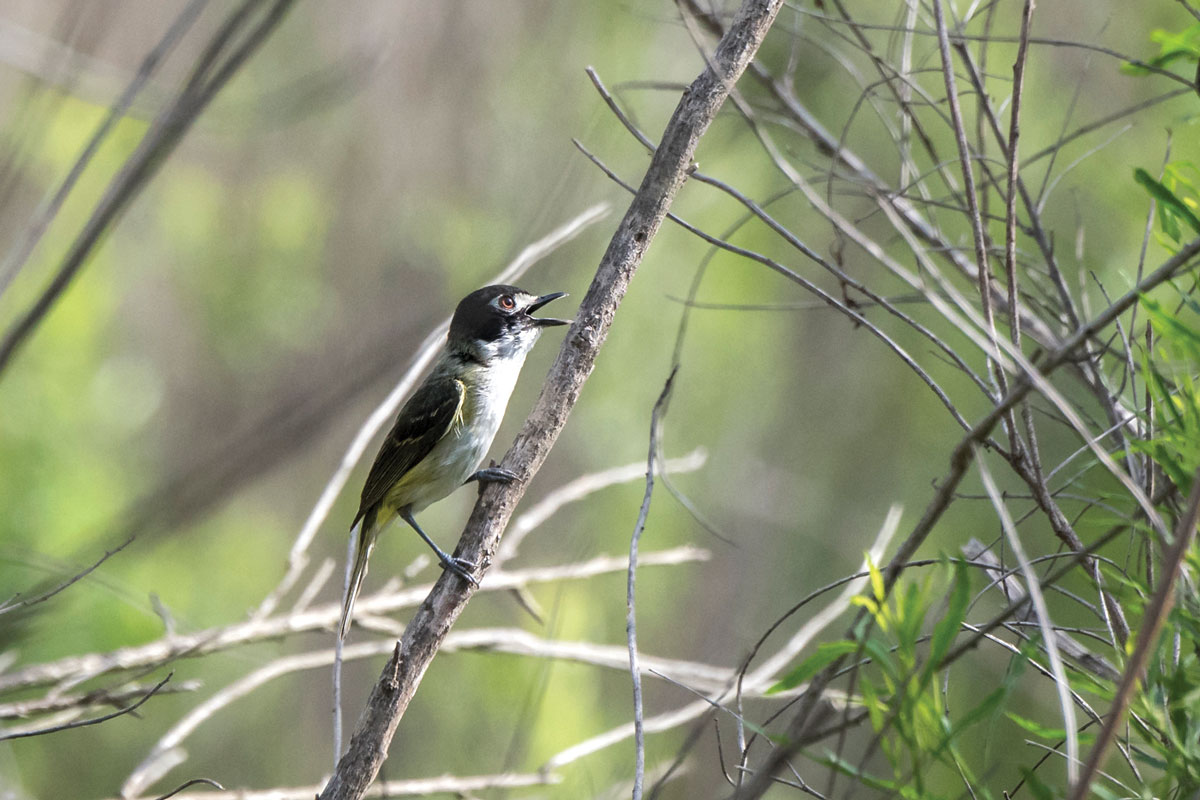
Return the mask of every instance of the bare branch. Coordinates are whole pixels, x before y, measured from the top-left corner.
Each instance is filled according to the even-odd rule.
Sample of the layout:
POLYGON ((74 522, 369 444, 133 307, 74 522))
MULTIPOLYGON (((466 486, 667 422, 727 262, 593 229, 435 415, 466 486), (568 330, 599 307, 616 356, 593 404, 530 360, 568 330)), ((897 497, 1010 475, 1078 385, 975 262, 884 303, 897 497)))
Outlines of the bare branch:
MULTIPOLYGON (((0 676, 0 692, 63 682, 75 685, 114 672, 149 668, 179 658, 193 658, 255 642, 265 641, 305 632, 331 630, 341 614, 341 602, 323 604, 296 612, 206 629, 195 633, 169 635, 150 643, 122 648, 105 653, 90 653, 32 665, 0 676)), ((623 571, 627 568, 627 558, 620 556, 601 556, 578 563, 490 573, 482 590, 488 592, 505 591, 526 585, 564 580, 572 580, 623 571)), ((360 599, 363 614, 386 614, 418 605, 430 590, 430 584, 420 584, 398 590, 386 590, 360 599)), ((707 560, 710 553, 700 548, 686 546, 645 555, 643 565, 668 565, 707 560)))
MULTIPOLYGON (((645 475, 645 464, 639 461, 598 472, 586 474, 546 494, 538 503, 515 518, 500 545, 493 560, 493 569, 516 556, 519 546, 530 532, 542 524, 565 505, 582 499, 597 491, 616 485, 633 481, 645 475)), ((707 462, 707 454, 703 448, 698 448, 687 454, 661 462, 662 470, 677 473, 695 472, 707 462)))
MULTIPOLYGON (((558 784, 561 778, 549 773, 519 774, 452 776, 378 782, 362 796, 369 798, 413 797, 447 794, 463 796, 491 789, 515 789, 558 784)), ((174 795, 177 800, 311 800, 321 789, 320 784, 300 787, 282 787, 260 790, 241 789, 230 791, 186 793, 174 795)), ((160 800, 147 795, 139 797, 119 797, 111 800, 160 800)))
MULTIPOLYGON (((56 693, 46 696, 0 704, 0 719, 25 719, 33 716, 66 711, 82 713, 85 709, 100 706, 119 706, 146 695, 150 687, 144 684, 131 684, 117 688, 102 689, 81 693, 56 693)), ((159 695, 196 692, 204 685, 200 680, 177 681, 158 690, 159 695)))
POLYGON ((130 536, 117 546, 107 550, 92 564, 76 573, 66 580, 34 597, 27 599, 20 599, 19 594, 0 605, 0 615, 32 606, 48 600, 89 575, 110 558, 123 550, 132 542, 134 537, 130 536))
MULTIPOLYGON (((960 549, 969 560, 985 565, 993 584, 1000 589, 1010 604, 1016 604, 1028 595, 1018 580, 1012 577, 1013 571, 1003 569, 999 561, 982 543, 975 539, 971 539, 960 549)), ((1115 681, 1120 678, 1120 673, 1103 657, 1089 650, 1069 635, 1061 630, 1055 630, 1055 646, 1083 668, 1104 679, 1115 681)), ((1017 608, 1016 616, 1023 619, 1026 615, 1017 608)))
POLYGON ((1075 783, 1078 773, 1078 741, 1074 708, 1070 695, 1070 687, 1056 642, 1055 629, 1035 572, 1030 564, 1011 518, 982 455, 976 447, 975 458, 984 487, 992 501, 1010 546, 1026 580, 1031 601, 1034 608, 1053 675, 1067 736, 1067 767, 1069 782, 1075 783))
POLYGON ((645 527, 652 499, 654 480, 654 468, 662 416, 668 406, 673 382, 678 370, 678 364, 671 371, 655 404, 651 416, 650 433, 645 480, 645 491, 631 538, 627 576, 626 611, 626 635, 633 694, 633 703, 635 734, 635 762, 632 795, 634 800, 641 800, 645 773, 645 745, 643 725, 643 702, 636 628, 636 576, 640 539, 645 527))
MULTIPOLYGON (((1039 361, 1040 371, 1028 370, 1015 381, 1006 396, 961 440, 952 453, 950 471, 939 481, 937 491, 912 531, 884 570, 885 590, 890 592, 901 572, 949 506, 970 465, 976 445, 981 444, 1003 415, 1034 389, 1036 376, 1039 390, 1045 385, 1045 375, 1064 363, 1077 348, 1131 307, 1146 292, 1172 277, 1200 254, 1200 237, 1188 243, 1134 288, 1111 304, 1090 322, 1080 328, 1057 349, 1039 361)), ((771 753, 742 798, 760 797, 769 787, 773 777, 785 764, 788 757, 818 733, 812 715, 819 697, 842 664, 840 658, 814 677, 789 728, 790 744, 771 753)), ((961 646, 948 654, 947 659, 961 654, 961 646)))
POLYGON ((33 730, 18 732, 0 733, 0 741, 38 736, 99 724, 120 716, 131 713, 140 707, 152 697, 171 679, 173 673, 170 673, 141 697, 137 702, 111 713, 94 718, 33 730))
MULTIPOLYGON (((741 698, 761 695, 779 679, 779 671, 790 664, 816 636, 849 608, 851 598, 860 592, 867 582, 868 574, 865 561, 860 573, 836 584, 846 586, 841 593, 809 620, 780 647, 751 672, 747 672, 748 666, 771 634, 781 626, 800 606, 795 607, 780 619, 761 637, 736 671, 737 693, 741 698)), ((556 769, 628 739, 634 735, 633 722, 622 725, 560 751, 545 763, 543 769, 556 769)), ((707 713, 714 704, 728 695, 732 685, 727 681, 719 691, 714 691, 712 696, 645 720, 643 726, 645 733, 663 732, 690 722, 707 713)), ((880 561, 899 524, 900 509, 893 506, 868 552, 867 558, 876 564, 880 561)), ((835 707, 844 706, 844 693, 828 690, 824 698, 835 707)), ((688 681, 693 687, 703 687, 697 676, 687 677, 677 671, 670 674, 675 678, 688 681)), ((824 595, 824 589, 810 594, 808 600, 824 595)), ((790 693, 780 692, 774 697, 787 697, 790 693)), ((804 691, 801 686, 795 692, 804 691)), ((649 669, 648 661, 643 667, 649 669)))
POLYGON ((226 788, 214 780, 204 778, 190 779, 175 789, 168 793, 160 796, 154 800, 169 800, 169 798, 175 797, 185 790, 195 785, 207 785, 222 791, 226 788))

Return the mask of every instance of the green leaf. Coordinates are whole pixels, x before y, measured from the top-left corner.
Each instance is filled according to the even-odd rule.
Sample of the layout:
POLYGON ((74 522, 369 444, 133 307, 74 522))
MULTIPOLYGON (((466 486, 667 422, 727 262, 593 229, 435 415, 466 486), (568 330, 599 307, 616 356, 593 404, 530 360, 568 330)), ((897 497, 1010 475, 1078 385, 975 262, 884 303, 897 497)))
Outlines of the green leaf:
POLYGON ((882 602, 886 597, 885 585, 882 574, 868 554, 867 562, 873 594, 878 602, 882 602))
POLYGON ((1200 57, 1200 24, 1196 24, 1177 32, 1155 29, 1150 36, 1151 40, 1161 45, 1160 58, 1169 55, 1189 55, 1193 57, 1200 57))
POLYGON ((864 608, 873 617, 877 618, 879 615, 879 607, 877 603, 870 598, 859 595, 850 599, 851 604, 864 608))
POLYGON ((1030 792, 1036 800, 1057 800, 1051 789, 1040 779, 1032 769, 1022 767, 1020 771, 1026 784, 1029 788, 1030 792))
POLYGON ((825 764, 845 775, 853 777, 863 782, 863 784, 871 788, 888 791, 898 791, 901 785, 895 782, 863 772, 855 765, 830 752, 824 760, 825 764))
POLYGON ((1197 234, 1200 234, 1200 220, 1183 201, 1182 201, 1169 189, 1143 169, 1137 167, 1134 171, 1135 180, 1146 188, 1149 193, 1159 202, 1170 208, 1172 212, 1189 224, 1197 234))
POLYGON ((863 645, 864 650, 870 655, 873 662, 898 686, 901 680, 887 644, 876 638, 871 637, 863 645))
POLYGON ((1014 713, 1010 712, 1005 715, 1022 728, 1037 737, 1049 740, 1057 740, 1065 738, 1065 730, 1061 728, 1050 728, 1034 721, 1020 716, 1014 713))
POLYGON ((1154 323, 1158 333, 1163 336, 1173 339, 1177 338, 1184 340, 1178 344, 1186 346, 1200 347, 1200 331, 1188 325, 1174 314, 1165 311, 1159 303, 1151 298, 1143 297, 1143 304, 1154 323))
POLYGON ((898 599, 896 637, 904 652, 909 655, 914 652, 920 635, 928 605, 923 588, 914 583, 909 585, 902 591, 897 591, 898 599))
POLYGON ((767 694, 773 694, 791 689, 809 680, 825 667, 840 657, 858 650, 858 645, 854 642, 842 640, 820 644, 814 653, 789 672, 779 681, 767 690, 767 694))
POLYGON ((1150 39, 1160 44, 1160 53, 1154 58, 1142 63, 1127 62, 1120 67, 1122 73, 1137 75, 1149 74, 1152 70, 1147 67, 1163 68, 1179 59, 1194 61, 1200 56, 1200 25, 1194 25, 1177 32, 1158 29, 1151 33, 1150 39))
POLYGON ((885 713, 887 709, 884 703, 880 700, 872 682, 868 678, 861 681, 861 688, 863 705, 867 709, 873 729, 877 732, 882 730, 885 720, 885 713))
POLYGON ((966 564, 957 560, 954 564, 954 576, 947 611, 935 627, 931 638, 928 664, 934 669, 949 650, 964 621, 970 600, 969 572, 966 564))

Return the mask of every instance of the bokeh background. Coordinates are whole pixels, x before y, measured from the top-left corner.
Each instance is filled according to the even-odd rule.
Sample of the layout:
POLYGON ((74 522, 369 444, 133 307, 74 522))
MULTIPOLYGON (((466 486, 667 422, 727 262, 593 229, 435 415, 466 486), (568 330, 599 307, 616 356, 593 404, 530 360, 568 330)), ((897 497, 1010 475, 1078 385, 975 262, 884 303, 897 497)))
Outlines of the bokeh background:
MULTIPOLYGON (((636 185, 648 156, 611 115, 583 71, 590 64, 650 136, 658 135, 685 84, 704 64, 673 3, 498 0, 486 3, 302 2, 220 96, 129 209, 0 380, 0 593, 6 598, 70 576, 136 531, 137 539, 85 579, 0 630, 4 669, 122 646, 238 621, 278 582, 293 538, 360 424, 400 377, 421 340, 463 294, 486 283, 524 246, 599 201, 615 213, 532 268, 521 285, 581 297, 628 197, 577 151, 573 137, 636 185)), ((810 590, 856 569, 893 502, 917 515, 961 433, 932 394, 875 340, 759 265, 722 253, 710 263, 698 296, 711 304, 791 304, 770 310, 700 309, 692 316, 663 440, 668 456, 706 448, 704 468, 674 479, 727 544, 659 487, 642 549, 691 543, 712 551, 710 561, 640 573, 640 644, 649 653, 733 667, 774 618, 810 590)), ((0 6, 0 243, 14 242, 183 3, 152 0, 6 0, 0 6)), ((555 752, 631 718, 629 677, 620 671, 493 654, 453 653, 436 659, 392 746, 387 778, 534 770, 555 752)), ((650 411, 668 373, 685 297, 708 246, 669 223, 652 245, 577 407, 525 505, 579 475, 646 458, 650 411)), ((1046 213, 1071 274, 1093 271, 1118 293, 1131 286, 1148 205, 1130 170, 1197 155, 1187 96, 1100 130, 1061 155, 1050 176, 1066 175, 1046 213)), ((175 663, 175 682, 202 680, 200 691, 155 698, 137 714, 91 728, 0 744, 0 798, 110 797, 163 731, 207 694, 280 655, 333 642, 328 631, 175 663)), ((207 776, 235 788, 317 783, 331 763, 329 673, 322 668, 271 682, 210 721, 188 741, 189 761, 155 785, 166 791, 188 777, 207 776)), ((87 214, 231 4, 212 3, 116 129, 31 258, 0 296, 0 323, 7 327, 41 289, 87 214)), ((1173 87, 1118 72, 1119 60, 1084 49, 1037 47, 1031 55, 1024 144, 1034 153, 1065 131, 1173 87)), ((828 126, 887 170, 895 149, 870 113, 855 104, 866 78, 840 58, 847 49, 804 14, 785 10, 764 54, 781 64, 792 53, 797 89, 828 126)), ((460 624, 520 626, 545 637, 623 644, 625 577, 616 575, 535 588, 542 623, 503 594, 478 595, 460 624)), ((626 550, 644 488, 637 480, 563 509, 525 543, 520 566, 558 564, 626 550)), ((1037 35, 1093 41, 1121 52, 1152 55, 1151 29, 1185 24, 1178 4, 1077 0, 1039 5, 1037 35)), ((697 155, 702 169, 766 199, 787 185, 732 110, 715 123, 697 155)), ((563 769, 564 784, 487 796, 606 797, 631 776, 632 744, 625 742, 563 769)), ((530 358, 492 455, 499 458, 532 404, 561 335, 552 330, 530 358)), ((731 228, 743 212, 715 191, 689 184, 675 210, 714 234, 731 228)), ((341 558, 367 462, 356 471, 312 549, 315 557, 341 558)), ((715 739, 706 735, 670 797, 720 796, 715 739)), ((378 587, 424 551, 416 537, 396 527, 375 550, 369 582, 378 587)), ((424 528, 449 547, 467 517, 475 493, 465 489, 423 514, 424 528)), ((925 555, 955 551, 968 534, 986 538, 969 504, 947 518, 925 555)), ((829 232, 798 198, 785 199, 772 210, 828 254, 829 232)), ((836 284, 752 225, 738 236, 835 292, 836 284)), ((347 717, 353 721, 383 659, 347 667, 347 717)), ((689 701, 683 688, 647 681, 649 714, 689 701)), ((685 733, 650 737, 649 764, 669 762, 685 733)), ((985 407, 947 372, 969 419, 985 407)), ((1011 34, 1019 4, 1005 3, 996 25, 1011 34)), ((859 253, 847 252, 848 269, 875 274, 859 253)), ((1051 696, 1048 686, 1029 685, 1030 708, 1051 696)), ((902 3, 879 3, 879 19, 892 23, 902 3)), ((1001 50, 990 71, 1008 74, 1012 54, 1001 50)), ((933 44, 920 44, 921 65, 936 67, 933 44)), ((803 165, 812 153, 794 142, 787 153, 803 165)), ((317 601, 337 601, 332 582, 317 601)))

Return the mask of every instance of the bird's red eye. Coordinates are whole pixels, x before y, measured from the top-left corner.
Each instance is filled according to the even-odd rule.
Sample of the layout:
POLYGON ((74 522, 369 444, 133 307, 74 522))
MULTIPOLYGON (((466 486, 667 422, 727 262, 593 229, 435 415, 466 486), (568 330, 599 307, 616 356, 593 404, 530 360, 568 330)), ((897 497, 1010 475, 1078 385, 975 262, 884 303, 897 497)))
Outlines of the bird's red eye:
POLYGON ((502 295, 498 301, 499 307, 505 310, 513 310, 516 304, 514 298, 510 295, 502 295))

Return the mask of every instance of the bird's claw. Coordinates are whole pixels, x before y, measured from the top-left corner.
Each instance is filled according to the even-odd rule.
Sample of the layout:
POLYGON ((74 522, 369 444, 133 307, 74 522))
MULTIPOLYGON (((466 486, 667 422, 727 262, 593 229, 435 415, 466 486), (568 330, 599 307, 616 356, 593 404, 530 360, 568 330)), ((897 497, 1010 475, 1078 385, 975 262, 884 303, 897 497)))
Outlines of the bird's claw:
POLYGON ((448 559, 444 559, 440 562, 443 568, 452 572, 462 579, 476 587, 480 586, 478 580, 472 575, 470 571, 474 570, 479 566, 475 563, 459 557, 451 557, 448 559))
POLYGON ((467 478, 466 483, 474 481, 479 482, 481 485, 488 482, 508 483, 517 480, 518 476, 513 472, 500 466, 491 466, 487 468, 480 469, 467 478))

